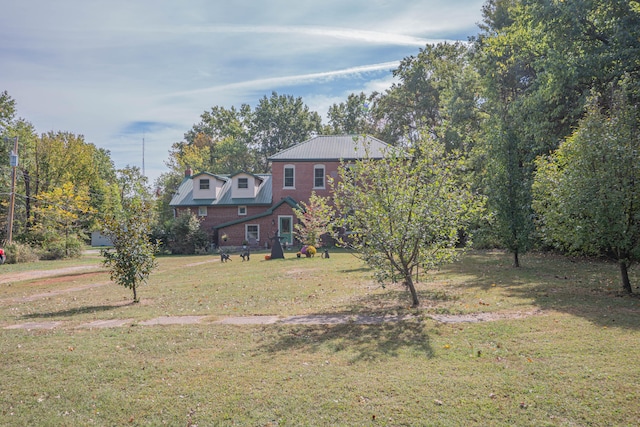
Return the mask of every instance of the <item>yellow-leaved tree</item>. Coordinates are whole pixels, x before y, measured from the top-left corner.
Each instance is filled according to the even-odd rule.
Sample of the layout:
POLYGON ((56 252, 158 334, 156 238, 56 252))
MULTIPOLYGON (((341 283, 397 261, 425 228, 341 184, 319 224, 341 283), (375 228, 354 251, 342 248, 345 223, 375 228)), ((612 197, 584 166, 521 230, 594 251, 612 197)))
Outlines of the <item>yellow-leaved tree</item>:
POLYGON ((33 236, 38 239, 48 258, 57 258, 79 256, 87 233, 86 225, 95 211, 89 204, 90 198, 86 188, 76 187, 71 181, 49 191, 41 193, 36 197, 36 206, 33 210, 33 236))

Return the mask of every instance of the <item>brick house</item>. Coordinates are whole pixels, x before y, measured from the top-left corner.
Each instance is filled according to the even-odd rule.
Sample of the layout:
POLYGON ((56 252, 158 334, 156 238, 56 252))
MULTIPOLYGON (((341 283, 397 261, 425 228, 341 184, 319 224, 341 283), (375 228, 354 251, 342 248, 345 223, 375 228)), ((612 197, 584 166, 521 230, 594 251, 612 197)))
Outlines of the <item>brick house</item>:
POLYGON ((278 231, 283 244, 290 245, 296 244, 293 233, 295 217, 294 211, 300 201, 307 202, 313 191, 320 196, 332 196, 326 177, 337 178, 339 164, 364 158, 366 146, 369 158, 381 158, 388 147, 386 143, 370 136, 339 135, 335 136, 317 136, 286 149, 270 157, 272 174, 253 174, 246 172, 239 172, 232 175, 220 175, 203 172, 193 175, 189 169, 170 203, 176 217, 186 211, 195 212, 201 219, 203 228, 211 237, 211 241, 218 246, 239 246, 245 241, 256 247, 270 247, 271 240, 278 231))

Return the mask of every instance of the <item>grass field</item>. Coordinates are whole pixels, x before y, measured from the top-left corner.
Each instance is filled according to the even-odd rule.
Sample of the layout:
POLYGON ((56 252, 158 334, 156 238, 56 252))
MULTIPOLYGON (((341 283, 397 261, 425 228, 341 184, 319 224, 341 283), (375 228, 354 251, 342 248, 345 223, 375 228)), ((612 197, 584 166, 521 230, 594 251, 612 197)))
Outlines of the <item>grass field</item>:
MULTIPOLYGON (((460 262, 418 277, 422 307, 412 310, 404 287, 391 284, 384 289, 372 281, 370 271, 351 255, 335 251, 329 259, 296 257, 288 252, 285 260, 265 261, 259 253, 243 264, 238 256, 223 264, 213 256, 161 257, 149 283, 139 289, 140 304, 131 304, 132 292, 111 283, 95 252, 75 261, 0 266, 0 426, 118 426, 122 425, 219 426, 640 426, 640 299, 619 294, 618 270, 614 264, 533 254, 522 257, 522 269, 511 268, 511 256, 498 250, 466 254, 460 262), (323 314, 344 318, 356 315, 413 315, 406 321, 366 324, 347 321, 334 324, 221 324, 216 321, 234 316, 285 316, 323 314), (161 317, 201 316, 196 324, 144 326, 145 321, 161 317), (94 322, 125 319, 120 327, 86 327, 94 322), (37 272, 66 268, 54 275, 37 272), (476 317, 487 321, 459 322, 476 317)), ((640 278, 632 271, 635 292, 640 278)))

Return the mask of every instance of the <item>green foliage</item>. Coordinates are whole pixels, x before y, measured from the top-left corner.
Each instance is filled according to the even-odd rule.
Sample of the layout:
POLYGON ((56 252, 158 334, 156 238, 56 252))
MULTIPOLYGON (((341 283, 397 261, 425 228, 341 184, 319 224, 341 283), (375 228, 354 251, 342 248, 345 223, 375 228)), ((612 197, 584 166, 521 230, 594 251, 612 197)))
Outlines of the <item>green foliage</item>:
POLYGON ((32 212, 36 219, 30 233, 31 240, 40 244, 44 252, 43 257, 47 259, 56 259, 64 257, 79 257, 83 245, 82 240, 86 239, 87 231, 83 226, 85 218, 96 213, 89 204, 90 198, 85 189, 75 187, 70 181, 50 191, 41 193, 36 199, 38 203, 32 212))
POLYGON ((290 95, 279 95, 273 91, 270 98, 264 96, 258 103, 253 113, 249 130, 253 145, 257 146, 258 161, 263 171, 268 169, 268 157, 297 143, 304 141, 316 133, 321 133, 322 129, 321 116, 316 112, 312 111, 305 105, 300 97, 296 98, 290 95))
POLYGON ((104 265, 109 268, 111 280, 124 287, 133 290, 133 301, 138 302, 137 288, 148 279, 150 274, 156 266, 155 255, 160 247, 158 242, 153 243, 149 241, 150 227, 151 222, 149 205, 138 199, 125 201, 123 211, 119 216, 107 215, 104 220, 102 233, 111 239, 114 248, 101 250, 104 265))
POLYGON ((306 245, 322 246, 321 236, 332 232, 333 228, 333 222, 335 215, 335 210, 328 198, 319 196, 313 191, 307 203, 300 201, 301 209, 294 209, 294 213, 299 221, 294 226, 294 233, 297 239, 306 245))
POLYGON ((200 251, 206 250, 209 244, 209 239, 207 235, 201 228, 201 222, 195 213, 189 212, 185 212, 174 219, 167 224, 166 229, 168 230, 165 243, 167 248, 174 254, 194 254, 200 251))
POLYGON ((366 94, 362 92, 358 94, 350 94, 345 102, 334 104, 329 108, 327 115, 329 123, 327 131, 331 134, 370 134, 372 135, 376 133, 373 116, 369 107, 373 101, 366 94))
POLYGON ((627 293, 632 291, 626 270, 631 264, 640 260, 640 137, 640 116, 635 105, 630 105, 625 91, 616 91, 611 103, 614 107, 606 114, 599 109, 597 99, 593 99, 586 115, 573 135, 568 139, 550 156, 539 159, 534 189, 535 195, 534 207, 539 215, 539 225, 548 242, 568 252, 608 256, 618 261, 621 271, 623 288, 627 293))
POLYGON ((14 121, 16 112, 16 101, 10 96, 6 90, 0 93, 0 137, 2 137, 5 131, 10 125, 14 121))
POLYGON ((5 254, 7 258, 5 262, 8 264, 27 263, 38 261, 41 258, 37 249, 27 244, 21 243, 15 241, 11 243, 4 246, 5 254))
POLYGON ((371 113, 375 121, 376 136, 392 145, 400 145, 420 139, 425 132, 443 144, 449 150, 457 149, 466 152, 473 147, 479 130, 480 118, 478 80, 477 74, 470 61, 469 48, 463 43, 439 43, 421 48, 417 55, 404 58, 393 74, 400 81, 383 93, 372 95, 371 113))
POLYGON ((485 192, 488 197, 488 206, 492 214, 492 234, 497 237, 498 241, 514 255, 514 265, 519 268, 519 256, 527 251, 532 245, 534 226, 532 219, 533 213, 531 206, 531 169, 525 155, 526 150, 521 147, 525 144, 508 120, 498 120, 488 122, 485 145, 486 152, 484 182, 485 192))
POLYGON ((323 132, 320 114, 309 110, 300 97, 296 98, 290 95, 279 95, 274 91, 270 97, 264 96, 253 110, 248 104, 243 104, 238 110, 234 107, 227 109, 217 106, 201 115, 201 121, 185 134, 185 140, 174 144, 171 151, 169 165, 173 172, 182 174, 187 167, 191 167, 195 172, 230 173, 241 171, 256 173, 269 171, 268 156, 307 139, 313 134, 323 132))
POLYGON ((383 160, 364 159, 351 164, 343 164, 339 171, 339 180, 331 181, 337 209, 343 218, 343 226, 348 234, 340 239, 342 244, 355 250, 356 256, 361 257, 374 271, 377 278, 382 282, 399 276, 411 292, 413 306, 420 305, 412 277, 419 267, 427 270, 454 260, 460 252, 457 248, 460 230, 465 230, 471 219, 481 211, 482 200, 471 192, 468 184, 461 177, 462 160, 445 153, 444 145, 425 137, 408 153, 395 149, 388 152, 383 160))

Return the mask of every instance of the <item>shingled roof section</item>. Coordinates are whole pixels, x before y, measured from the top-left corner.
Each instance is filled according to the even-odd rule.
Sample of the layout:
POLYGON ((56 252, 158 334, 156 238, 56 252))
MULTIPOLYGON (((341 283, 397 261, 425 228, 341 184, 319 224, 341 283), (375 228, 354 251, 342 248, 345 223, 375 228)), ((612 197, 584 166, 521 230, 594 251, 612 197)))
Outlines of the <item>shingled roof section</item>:
POLYGON ((384 142, 372 136, 352 135, 330 135, 326 136, 317 136, 279 152, 268 159, 272 161, 347 161, 361 159, 365 157, 368 148, 368 158, 383 158, 386 152, 391 146, 384 142))

